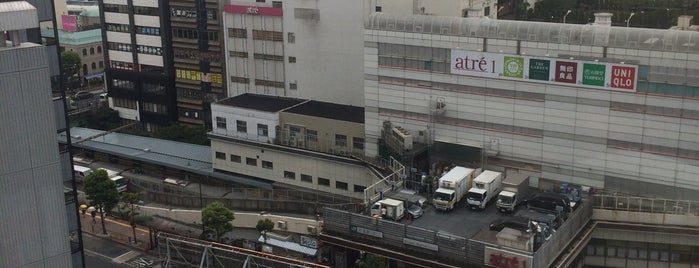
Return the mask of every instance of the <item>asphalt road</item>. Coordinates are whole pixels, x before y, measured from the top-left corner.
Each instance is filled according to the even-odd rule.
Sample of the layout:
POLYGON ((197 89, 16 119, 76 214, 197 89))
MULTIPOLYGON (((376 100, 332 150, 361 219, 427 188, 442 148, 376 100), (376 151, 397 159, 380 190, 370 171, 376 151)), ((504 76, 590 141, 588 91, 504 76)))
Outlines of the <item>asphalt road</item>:
POLYGON ((88 233, 83 233, 83 238, 85 257, 85 267, 89 268, 96 267, 114 268, 127 267, 158 267, 159 261, 154 257, 132 249, 115 242, 105 239, 96 236, 88 233))
POLYGON ((469 238, 476 234, 481 229, 488 229, 489 224, 496 220, 512 217, 513 214, 504 214, 499 212, 496 207, 494 202, 489 203, 483 211, 471 210, 466 204, 465 199, 451 212, 438 211, 431 205, 426 206, 423 216, 411 222, 405 220, 401 221, 406 224, 431 230, 439 230, 451 234, 469 238))

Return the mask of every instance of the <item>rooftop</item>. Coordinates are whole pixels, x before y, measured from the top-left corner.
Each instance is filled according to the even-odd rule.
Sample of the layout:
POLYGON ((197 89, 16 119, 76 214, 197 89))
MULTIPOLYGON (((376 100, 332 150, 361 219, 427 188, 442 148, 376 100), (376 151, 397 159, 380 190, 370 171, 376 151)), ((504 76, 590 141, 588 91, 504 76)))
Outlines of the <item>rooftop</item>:
POLYGON ((231 97, 220 101, 215 104, 217 104, 234 107, 244 108, 261 111, 270 112, 278 112, 306 101, 308 100, 290 98, 246 93, 242 95, 231 97))
MULTIPOLYGON (((67 45, 79 46, 94 43, 102 43, 102 36, 101 29, 96 29, 81 31, 71 32, 60 30, 58 31, 59 41, 62 46, 67 45)), ((41 28, 42 36, 53 36, 53 29, 49 28, 41 28)))
POLYGON ((355 106, 345 105, 311 100, 300 105, 290 108, 284 112, 332 119, 345 121, 359 123, 363 124, 365 119, 364 114, 364 108, 355 106))

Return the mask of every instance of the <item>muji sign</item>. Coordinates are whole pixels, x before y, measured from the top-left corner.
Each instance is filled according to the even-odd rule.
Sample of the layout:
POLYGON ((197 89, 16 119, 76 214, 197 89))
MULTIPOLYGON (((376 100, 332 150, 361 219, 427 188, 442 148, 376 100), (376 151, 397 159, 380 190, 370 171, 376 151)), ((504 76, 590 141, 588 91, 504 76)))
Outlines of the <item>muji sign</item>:
POLYGON ((269 7, 259 6, 235 5, 225 5, 223 10, 227 13, 242 14, 254 15, 271 16, 282 16, 282 8, 269 7))
POLYGON ((478 77, 493 78, 551 84, 555 84, 590 88, 632 92, 636 91, 637 82, 638 66, 619 63, 600 62, 525 56, 526 55, 512 55, 473 51, 452 50, 450 72, 454 74, 478 77))

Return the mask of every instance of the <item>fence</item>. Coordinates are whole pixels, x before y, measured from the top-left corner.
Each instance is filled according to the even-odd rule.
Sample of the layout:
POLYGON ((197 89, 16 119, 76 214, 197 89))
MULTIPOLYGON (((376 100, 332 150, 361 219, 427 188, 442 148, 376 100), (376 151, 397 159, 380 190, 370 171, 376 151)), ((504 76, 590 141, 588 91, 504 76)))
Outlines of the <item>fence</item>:
POLYGON ((532 267, 549 267, 555 260, 569 245, 569 244, 578 234, 589 221, 592 215, 592 204, 586 200, 581 205, 559 228, 552 237, 537 250, 534 254, 532 267))
POLYGON ((699 216, 699 201, 672 200, 668 199, 650 198, 628 196, 612 195, 595 195, 593 198, 593 208, 600 209, 605 209, 626 211, 633 212, 643 212, 669 214, 678 214, 682 215, 687 214, 697 216, 699 216))

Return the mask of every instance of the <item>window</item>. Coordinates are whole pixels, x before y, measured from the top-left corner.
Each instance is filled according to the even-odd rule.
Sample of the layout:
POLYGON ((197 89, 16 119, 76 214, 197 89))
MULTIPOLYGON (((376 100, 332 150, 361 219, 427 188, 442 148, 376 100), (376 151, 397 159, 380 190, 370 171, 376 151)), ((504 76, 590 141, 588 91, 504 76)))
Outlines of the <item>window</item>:
POLYGON ((490 16, 490 6, 486 6, 484 9, 484 16, 490 16))
POLYGON ((346 190, 348 189, 348 184, 344 182, 336 181, 336 187, 337 189, 346 190))
POLYGON ((253 56, 254 59, 268 60, 277 61, 284 61, 283 56, 274 55, 268 54, 258 53, 254 53, 253 56))
POLYGON ((273 1, 272 3, 272 7, 279 8, 283 7, 282 6, 282 2, 280 1, 273 1))
POLYGON ((246 164, 252 166, 257 166, 257 159, 251 158, 246 158, 246 164))
POLYGON ((289 85, 289 89, 292 90, 297 90, 297 83, 290 83, 289 85))
POLYGON ((101 46, 97 46, 97 53, 102 53, 102 47, 101 46))
POLYGON ((85 49, 82 50, 82 55, 85 56, 87 55, 87 50, 85 49))
POLYGON ((296 63, 296 57, 294 57, 290 56, 289 59, 289 63, 296 63))
POLYGON ((90 47, 90 55, 94 55, 95 52, 94 47, 90 47))
POLYGON ((347 136, 345 135, 336 134, 335 137, 335 144, 336 146, 345 147, 347 146, 347 136))
POLYGON ((380 6, 376 6, 375 8, 375 12, 382 12, 382 7, 380 6))
POLYGON ((284 171, 284 178, 288 179, 295 180, 295 173, 293 172, 288 171, 284 171))
POLYGON ((254 41, 255 40, 259 40, 276 41, 283 41, 283 34, 282 32, 274 31, 254 30, 252 32, 254 41))
POLYGON ((231 57, 248 58, 248 54, 247 52, 239 51, 229 51, 229 56, 231 57))
POLYGON ((318 185, 329 186, 330 186, 330 180, 325 178, 318 177, 318 185))
POLYGON ((255 79, 255 85, 258 86, 266 86, 270 87, 283 88, 285 87, 284 82, 271 81, 269 80, 255 79))
POLYGON ((303 182, 313 183, 313 180, 311 175, 303 174, 301 174, 300 179, 303 182))
POLYGON ((249 84, 250 82, 249 78, 241 77, 231 76, 230 78, 230 82, 235 83, 249 84))
POLYGON ((225 160, 226 158, 226 154, 222 152, 215 152, 215 156, 218 160, 219 159, 225 160))
POLYGON ((241 156, 232 154, 230 154, 230 161, 232 162, 241 163, 241 156))
POLYGON ((240 132, 247 133, 247 123, 244 121, 240 120, 236 120, 237 130, 237 132, 240 132))
POLYGON ((269 161, 265 161, 263 160, 261 164, 262 164, 262 168, 269 169, 273 169, 273 163, 269 161))
POLYGON ((268 136, 268 126, 263 124, 257 124, 257 128, 258 136, 268 136))
POLYGON ((247 38, 247 30, 242 28, 228 28, 228 37, 233 38, 247 38))
POLYGON ((94 70, 96 69, 96 63, 93 62, 91 65, 91 69, 94 70))
POLYGON ((353 137, 353 147, 354 149, 358 149, 363 150, 364 148, 364 140, 363 138, 353 137))
POLYGON ((290 32, 287 35, 287 39, 288 43, 295 43, 295 34, 290 32))
POLYGON ((137 107, 137 102, 134 100, 118 98, 113 98, 114 107, 125 108, 132 109, 136 109, 137 107))
POLYGON ((256 2, 260 2, 263 3, 266 1, 264 0, 256 0, 256 2))
POLYGON ((356 192, 363 193, 366 188, 365 186, 358 185, 354 185, 354 192, 356 192))
POLYGON ((103 61, 99 61, 99 65, 98 63, 99 68, 104 68, 104 64, 103 61))
POLYGON ((309 142, 317 142, 318 140, 318 134, 316 130, 312 130, 308 129, 306 130, 307 136, 308 143, 309 142))
POLYGON ((227 118, 220 117, 216 117, 216 124, 217 128, 225 129, 227 128, 226 119, 227 118))

